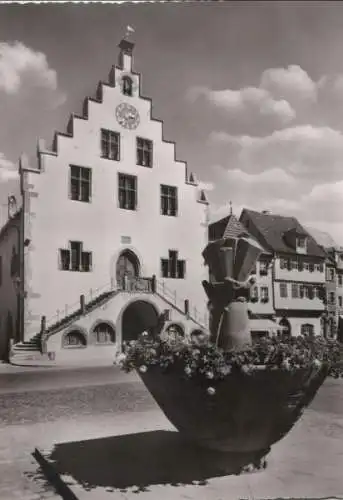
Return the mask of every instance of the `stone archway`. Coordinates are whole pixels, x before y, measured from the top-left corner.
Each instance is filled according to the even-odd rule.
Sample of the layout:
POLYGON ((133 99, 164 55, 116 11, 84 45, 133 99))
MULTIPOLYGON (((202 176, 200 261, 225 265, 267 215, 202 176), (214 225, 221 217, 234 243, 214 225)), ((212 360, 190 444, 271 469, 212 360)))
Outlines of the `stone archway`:
POLYGON ((140 276, 140 264, 139 260, 137 256, 133 251, 127 249, 121 252, 117 260, 116 265, 116 280, 118 285, 121 286, 124 284, 125 275, 129 281, 136 278, 140 276))
POLYGON ((128 342, 132 340, 136 340, 139 335, 145 331, 152 333, 158 327, 160 315, 156 307, 149 301, 139 299, 128 304, 122 315, 121 324, 122 342, 128 342))

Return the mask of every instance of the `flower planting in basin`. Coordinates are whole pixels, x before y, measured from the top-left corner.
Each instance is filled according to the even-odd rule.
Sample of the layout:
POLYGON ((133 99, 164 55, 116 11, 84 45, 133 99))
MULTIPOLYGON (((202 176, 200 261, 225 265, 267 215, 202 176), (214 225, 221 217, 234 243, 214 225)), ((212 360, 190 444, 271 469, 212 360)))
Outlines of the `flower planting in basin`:
POLYGON ((289 431, 313 398, 327 375, 339 376, 339 369, 335 367, 340 355, 339 345, 320 338, 295 337, 282 341, 278 338, 263 340, 248 348, 225 351, 206 340, 199 344, 180 338, 163 340, 144 335, 126 347, 121 364, 125 371, 136 369, 148 389, 166 416, 187 439, 201 446, 219 451, 239 453, 256 452, 262 455, 267 453, 271 445, 279 440, 289 431))
POLYGON ((254 279, 250 274, 263 248, 245 232, 236 219, 231 219, 232 225, 225 233, 226 237, 209 243, 203 252, 205 263, 209 269, 210 280, 201 282, 207 295, 210 315, 208 334, 196 342, 185 338, 164 336, 163 321, 155 334, 143 335, 126 347, 123 355, 122 366, 125 371, 137 370, 144 383, 166 416, 185 438, 205 448, 227 453, 250 454, 261 457, 267 454, 272 444, 281 439, 292 427, 312 400, 328 374, 337 375, 339 370, 336 366, 340 356, 339 344, 316 337, 296 337, 284 338, 281 331, 277 336, 253 343, 250 330, 247 299, 254 279))

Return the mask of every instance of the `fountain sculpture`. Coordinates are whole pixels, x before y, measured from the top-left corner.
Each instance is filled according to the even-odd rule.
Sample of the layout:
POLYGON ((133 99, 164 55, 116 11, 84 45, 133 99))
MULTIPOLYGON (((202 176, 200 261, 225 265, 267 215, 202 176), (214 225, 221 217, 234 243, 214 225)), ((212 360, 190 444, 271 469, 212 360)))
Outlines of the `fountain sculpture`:
POLYGON ((204 259, 209 268, 211 280, 202 282, 208 298, 210 315, 209 340, 206 346, 191 345, 166 350, 165 345, 158 344, 159 340, 147 341, 147 352, 152 349, 149 355, 131 347, 131 367, 136 368, 144 383, 166 416, 185 438, 202 447, 220 452, 239 454, 245 453, 258 458, 265 456, 272 445, 288 433, 313 398, 328 374, 328 364, 309 356, 306 362, 293 363, 290 370, 285 357, 282 361, 271 361, 270 353, 275 351, 280 357, 280 351, 277 344, 271 347, 268 356, 259 354, 259 360, 264 359, 265 363, 238 363, 249 353, 260 353, 252 343, 249 326, 248 303, 249 288, 255 282, 249 275, 263 249, 258 243, 245 234, 232 238, 222 239, 209 243, 203 252, 204 259), (193 376, 188 375, 193 369, 193 376), (220 378, 213 375, 220 373, 220 378))

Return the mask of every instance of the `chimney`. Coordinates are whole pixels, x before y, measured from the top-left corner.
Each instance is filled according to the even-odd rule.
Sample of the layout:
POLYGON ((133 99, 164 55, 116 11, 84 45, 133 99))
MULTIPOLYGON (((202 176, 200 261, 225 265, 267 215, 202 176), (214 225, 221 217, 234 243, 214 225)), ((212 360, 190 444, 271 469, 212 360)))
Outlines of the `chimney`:
POLYGON ((121 69, 125 71, 130 72, 132 71, 132 56, 134 47, 134 43, 130 41, 126 38, 123 38, 119 44, 118 46, 119 46, 120 51, 119 53, 118 64, 121 69))
POLYGON ((269 210, 264 210, 263 209, 262 214, 267 215, 271 214, 271 211, 269 210))

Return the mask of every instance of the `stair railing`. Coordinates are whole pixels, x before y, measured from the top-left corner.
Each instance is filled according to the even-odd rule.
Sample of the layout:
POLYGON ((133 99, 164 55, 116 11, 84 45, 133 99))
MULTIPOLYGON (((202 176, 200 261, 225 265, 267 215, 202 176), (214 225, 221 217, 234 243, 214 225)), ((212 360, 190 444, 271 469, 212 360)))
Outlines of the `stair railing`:
MULTIPOLYGON (((185 313, 185 301, 180 299, 177 294, 176 290, 173 290, 166 285, 164 281, 160 281, 152 277, 139 277, 133 280, 129 280, 129 285, 126 290, 124 284, 112 279, 111 282, 97 288, 91 288, 83 299, 85 307, 107 292, 118 291, 124 291, 132 293, 153 293, 153 283, 155 280, 156 286, 156 292, 182 312, 185 313)), ((58 309, 54 315, 44 320, 45 328, 47 330, 51 328, 59 322, 71 315, 81 313, 82 307, 80 297, 78 301, 72 304, 66 304, 64 308, 58 309)), ((208 314, 201 316, 195 306, 188 314, 191 319, 204 326, 208 325, 208 314)))
MULTIPOLYGON (((176 290, 172 290, 166 285, 164 281, 156 280, 156 292, 184 313, 185 311, 185 301, 178 298, 176 290)), ((195 306, 193 309, 189 311, 188 315, 190 319, 192 319, 199 324, 207 328, 208 322, 208 315, 206 314, 202 316, 199 312, 195 306)))
MULTIPOLYGON (((78 313, 80 311, 81 313, 81 303, 80 299, 72 304, 66 304, 63 308, 56 310, 56 313, 45 321, 46 329, 49 329, 57 323, 70 315, 78 313)), ((90 289, 85 297, 85 304, 87 305, 100 296, 104 293, 114 291, 113 282, 105 284, 104 286, 93 289, 90 289)))

